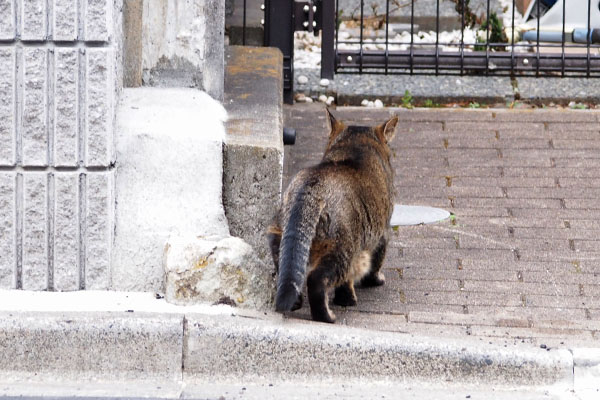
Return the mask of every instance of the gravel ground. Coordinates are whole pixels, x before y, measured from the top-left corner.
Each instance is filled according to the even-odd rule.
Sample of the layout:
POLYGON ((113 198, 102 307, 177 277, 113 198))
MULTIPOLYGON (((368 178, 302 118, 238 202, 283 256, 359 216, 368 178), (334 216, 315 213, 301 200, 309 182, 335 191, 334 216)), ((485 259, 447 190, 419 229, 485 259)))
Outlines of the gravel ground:
POLYGON ((333 96, 337 105, 361 105, 361 101, 380 99, 384 105, 402 105, 405 94, 408 89, 412 98, 413 105, 424 105, 428 100, 435 104, 459 104, 465 106, 470 104, 499 107, 514 106, 526 106, 530 104, 541 106, 570 105, 574 108, 583 107, 596 107, 596 103, 600 103, 600 79, 570 78, 530 78, 518 77, 512 80, 507 77, 453 76, 338 74, 325 86, 320 84, 320 69, 296 68, 294 72, 295 76, 294 88, 297 98, 305 95, 317 101, 320 95, 333 96), (307 83, 303 84, 297 82, 300 76, 307 77, 307 83))

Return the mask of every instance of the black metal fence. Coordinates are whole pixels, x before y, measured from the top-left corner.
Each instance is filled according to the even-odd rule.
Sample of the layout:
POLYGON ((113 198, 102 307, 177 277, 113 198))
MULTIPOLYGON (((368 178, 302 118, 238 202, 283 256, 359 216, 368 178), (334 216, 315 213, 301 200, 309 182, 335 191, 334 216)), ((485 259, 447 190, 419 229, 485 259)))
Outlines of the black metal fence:
POLYGON ((533 0, 525 11, 528 15, 522 15, 517 9, 517 0, 513 0, 503 11, 505 23, 496 11, 491 11, 492 0, 485 0, 485 10, 476 15, 469 7, 470 0, 451 0, 455 5, 457 26, 453 40, 449 41, 442 38, 440 26, 440 0, 429 1, 436 4, 435 27, 429 42, 422 41, 416 20, 420 18, 415 14, 415 5, 419 0, 409 1, 410 12, 405 13, 404 35, 390 36, 390 29, 394 16, 390 14, 390 0, 385 1, 385 12, 365 14, 365 0, 360 1, 359 13, 351 18, 359 32, 358 37, 349 39, 340 38, 344 15, 339 9, 341 0, 336 0, 336 38, 333 50, 323 47, 323 52, 332 51, 335 55, 335 73, 431 74, 460 74, 555 76, 580 76, 591 77, 600 75, 600 36, 597 30, 600 26, 599 1, 595 0, 572 1, 566 10, 566 0, 533 0), (367 40, 366 32, 375 30, 381 31, 372 39, 367 40), (578 4, 582 9, 575 9, 578 4))
MULTIPOLYGON (((316 32, 321 38, 321 76, 331 78, 336 73, 463 75, 472 74, 495 76, 503 75, 600 77, 600 0, 230 0, 236 3, 243 22, 240 44, 248 44, 249 32, 254 27, 248 27, 248 16, 258 9, 261 15, 260 28, 264 38, 264 45, 279 47, 283 51, 286 100, 290 102, 293 85, 294 32, 301 30, 316 32)), ((234 30, 229 27, 230 39, 234 30)))

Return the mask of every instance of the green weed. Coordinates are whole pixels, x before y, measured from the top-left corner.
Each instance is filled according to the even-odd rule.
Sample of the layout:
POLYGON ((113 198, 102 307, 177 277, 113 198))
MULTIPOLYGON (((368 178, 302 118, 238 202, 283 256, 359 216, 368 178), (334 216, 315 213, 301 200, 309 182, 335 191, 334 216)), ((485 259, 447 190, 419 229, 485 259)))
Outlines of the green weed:
POLYGON ((406 89, 404 95, 401 100, 402 102, 402 106, 406 108, 411 109, 413 108, 413 104, 414 100, 412 95, 408 89, 406 89))
POLYGON ((435 103, 434 101, 430 99, 426 99, 423 104, 422 106, 428 108, 437 108, 442 106, 438 103, 435 103))

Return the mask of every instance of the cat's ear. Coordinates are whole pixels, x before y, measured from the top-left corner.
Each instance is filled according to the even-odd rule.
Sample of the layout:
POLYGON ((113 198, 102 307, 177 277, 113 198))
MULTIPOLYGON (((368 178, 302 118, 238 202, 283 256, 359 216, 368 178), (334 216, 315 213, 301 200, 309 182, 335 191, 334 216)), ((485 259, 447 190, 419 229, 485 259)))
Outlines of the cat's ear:
POLYGON ((332 115, 332 114, 328 107, 325 108, 326 112, 327 118, 328 129, 331 135, 332 134, 340 130, 339 128, 343 125, 332 115))
POLYGON ((329 132, 329 137, 327 147, 328 150, 335 141, 339 134, 344 131, 345 125, 334 117, 327 106, 326 108, 327 121, 329 132))
POLYGON ((398 122, 398 118, 399 117, 395 116, 383 124, 376 127, 376 131, 381 135, 381 137, 386 143, 391 141, 394 137, 396 133, 396 130, 398 122))

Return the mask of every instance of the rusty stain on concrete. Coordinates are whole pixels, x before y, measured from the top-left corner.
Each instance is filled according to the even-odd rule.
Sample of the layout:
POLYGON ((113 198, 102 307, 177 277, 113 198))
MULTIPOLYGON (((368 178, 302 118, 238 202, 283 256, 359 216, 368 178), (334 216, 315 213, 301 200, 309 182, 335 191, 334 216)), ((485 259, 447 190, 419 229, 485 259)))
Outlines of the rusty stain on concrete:
POLYGON ((228 62, 226 69, 226 73, 233 77, 239 77, 243 78, 249 75, 251 76, 255 74, 268 78, 278 78, 280 72, 278 68, 274 67, 279 65, 280 53, 269 48, 252 48, 242 52, 242 46, 231 46, 231 57, 232 61, 228 62))

